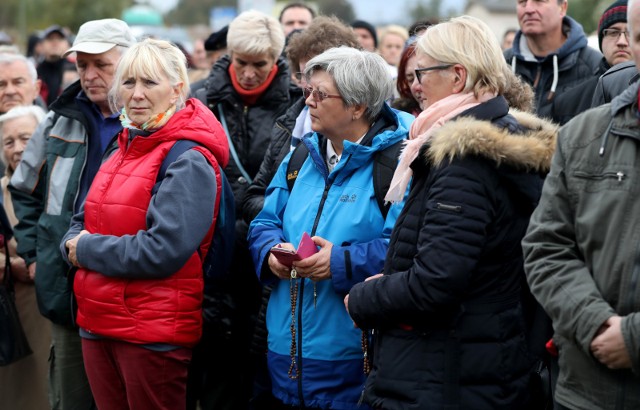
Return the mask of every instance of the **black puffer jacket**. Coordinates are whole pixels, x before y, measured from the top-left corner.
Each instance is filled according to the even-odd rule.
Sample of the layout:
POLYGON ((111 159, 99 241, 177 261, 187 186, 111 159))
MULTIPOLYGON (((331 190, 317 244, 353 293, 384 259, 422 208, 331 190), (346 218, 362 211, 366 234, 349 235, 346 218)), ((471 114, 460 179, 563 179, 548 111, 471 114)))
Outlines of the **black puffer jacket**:
MULTIPOLYGON (((270 85, 254 106, 245 106, 241 98, 234 89, 229 75, 230 57, 226 55, 216 62, 206 82, 206 100, 209 107, 221 122, 224 117, 231 139, 241 163, 251 178, 255 177, 258 172, 271 138, 272 128, 276 119, 284 113, 290 104, 289 92, 290 76, 288 65, 281 56, 277 62, 278 72, 270 85)), ((242 175, 234 159, 231 155, 229 163, 224 170, 232 186, 236 203, 236 217, 240 218, 243 199, 249 183, 242 175)))
POLYGON ((532 360, 527 351, 520 299, 524 275, 520 242, 539 197, 543 180, 541 173, 546 172, 555 146, 556 127, 529 114, 508 115, 508 106, 503 97, 497 97, 467 111, 438 130, 412 165, 414 176, 410 193, 392 234, 383 277, 355 285, 349 293, 349 311, 358 327, 377 330, 374 342, 373 368, 365 386, 364 399, 375 408, 394 409, 519 409, 527 399, 527 387, 532 360))
POLYGON ((262 209, 266 190, 284 157, 290 152, 292 134, 297 118, 305 107, 305 98, 299 98, 287 111, 285 114, 277 119, 273 127, 271 140, 265 154, 258 173, 249 187, 244 198, 243 211, 244 220, 249 224, 262 209))

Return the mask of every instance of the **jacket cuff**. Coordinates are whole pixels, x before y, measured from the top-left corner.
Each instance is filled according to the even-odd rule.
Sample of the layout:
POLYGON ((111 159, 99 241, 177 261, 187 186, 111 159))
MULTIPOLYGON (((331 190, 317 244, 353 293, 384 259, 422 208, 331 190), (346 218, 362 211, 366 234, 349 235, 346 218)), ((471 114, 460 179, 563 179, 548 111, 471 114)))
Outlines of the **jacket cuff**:
POLYGON ((622 318, 621 325, 621 330, 625 345, 626 348, 630 356, 631 362, 632 370, 636 375, 640 375, 640 332, 638 331, 640 324, 640 315, 637 313, 632 313, 622 318))

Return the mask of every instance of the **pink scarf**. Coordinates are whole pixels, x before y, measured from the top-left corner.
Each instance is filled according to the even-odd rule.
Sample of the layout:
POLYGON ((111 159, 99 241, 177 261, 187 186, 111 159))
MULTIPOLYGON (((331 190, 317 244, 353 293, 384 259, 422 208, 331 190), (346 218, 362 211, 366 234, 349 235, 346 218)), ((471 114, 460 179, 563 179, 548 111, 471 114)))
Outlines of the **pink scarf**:
POLYGON ((406 189, 413 174, 410 165, 417 157, 420 149, 432 136, 435 130, 441 127, 445 122, 463 112, 496 96, 492 93, 483 93, 477 99, 473 92, 453 94, 438 101, 422 112, 413 123, 410 130, 409 139, 405 144, 397 167, 394 174, 388 191, 385 197, 385 202, 399 202, 403 200, 406 189))

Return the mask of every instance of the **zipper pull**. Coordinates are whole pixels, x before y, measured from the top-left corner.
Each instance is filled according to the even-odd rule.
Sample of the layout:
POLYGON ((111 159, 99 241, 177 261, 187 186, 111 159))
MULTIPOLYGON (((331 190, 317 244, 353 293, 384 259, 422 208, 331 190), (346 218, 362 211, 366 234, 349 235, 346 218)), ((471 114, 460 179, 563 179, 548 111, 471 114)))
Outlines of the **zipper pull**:
POLYGON ((620 182, 622 181, 625 175, 623 172, 620 171, 616 173, 619 183, 620 182))

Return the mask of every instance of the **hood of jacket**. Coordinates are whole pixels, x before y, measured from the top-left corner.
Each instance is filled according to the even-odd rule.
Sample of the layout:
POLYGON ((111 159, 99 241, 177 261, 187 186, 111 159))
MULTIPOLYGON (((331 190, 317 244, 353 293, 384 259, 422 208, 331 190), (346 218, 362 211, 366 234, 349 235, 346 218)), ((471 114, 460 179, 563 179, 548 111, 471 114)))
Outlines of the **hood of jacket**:
MULTIPOLYGON (((356 143, 344 140, 342 158, 348 158, 348 162, 341 160, 334 170, 345 168, 353 171, 369 162, 371 157, 377 152, 383 150, 399 141, 407 138, 411 124, 415 118, 411 114, 393 109, 386 102, 380 114, 360 143, 356 143)), ((305 143, 311 152, 311 156, 319 169, 325 174, 327 168, 324 164, 325 151, 327 142, 324 136, 314 132, 311 137, 304 137, 301 143, 305 143)), ((337 183, 346 178, 349 173, 341 172, 337 183)))
POLYGON ((526 38, 520 30, 516 33, 513 44, 513 53, 516 58, 520 60, 535 62, 543 62, 550 59, 555 55, 561 60, 586 46, 588 42, 582 26, 577 21, 566 15, 563 19, 563 32, 567 35, 567 39, 559 49, 550 53, 539 61, 529 48, 527 43, 526 38))
POLYGON ((549 171, 552 157, 555 150, 558 131, 558 126, 529 113, 518 111, 513 109, 506 114, 506 101, 499 96, 485 103, 471 109, 446 123, 434 133, 424 154, 427 163, 437 167, 445 162, 470 156, 485 158, 495 164, 501 175, 516 190, 527 199, 529 204, 535 206, 539 198, 539 190, 531 188, 536 185, 529 182, 531 178, 537 179, 549 171), (486 112, 496 112, 491 118, 487 116, 486 112), (501 117, 500 109, 504 110, 501 117))
MULTIPOLYGON (((231 64, 231 58, 228 54, 218 60, 214 65, 205 83, 207 101, 219 102, 225 100, 232 100, 242 105, 242 100, 232 85, 229 73, 229 68, 231 64)), ((290 82, 289 68, 285 58, 280 56, 277 61, 278 72, 270 85, 264 93, 258 100, 256 104, 260 105, 262 101, 267 101, 271 104, 277 104, 289 100, 290 82)))
MULTIPOLYGON (((148 137, 141 137, 150 142, 156 143, 174 140, 190 140, 204 146, 211 151, 221 167, 225 167, 229 160, 229 149, 226 136, 219 122, 210 110, 197 99, 191 98, 186 101, 185 107, 176 112, 166 124, 148 137)), ((130 130, 126 129, 121 133, 119 141, 120 149, 127 147, 130 130)))

